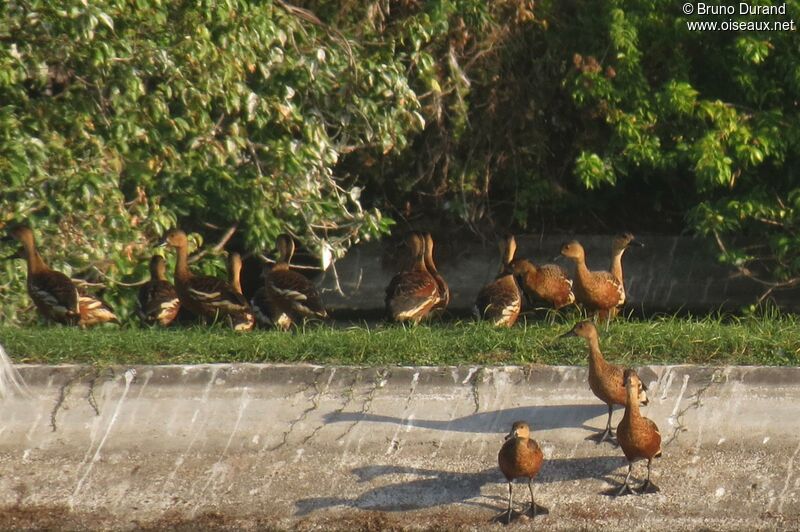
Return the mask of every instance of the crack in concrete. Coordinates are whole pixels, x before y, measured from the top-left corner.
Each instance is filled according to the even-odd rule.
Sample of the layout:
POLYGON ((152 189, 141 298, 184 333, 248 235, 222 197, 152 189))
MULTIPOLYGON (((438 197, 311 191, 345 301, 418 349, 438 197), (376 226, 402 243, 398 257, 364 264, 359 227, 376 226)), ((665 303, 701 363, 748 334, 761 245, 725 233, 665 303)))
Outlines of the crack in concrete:
MULTIPOLYGON (((371 389, 367 392, 366 397, 359 413, 362 418, 369 412, 373 399, 378 388, 382 387, 391 375, 391 372, 387 369, 380 369, 376 371, 376 377, 373 381, 371 389)), ((342 440, 350 434, 355 427, 359 424, 360 420, 355 420, 336 440, 337 442, 342 440)), ((361 380, 359 375, 354 381, 348 389, 350 398, 354 393, 353 387, 361 380)), ((337 413, 341 413, 350 401, 348 400, 337 413)))
POLYGON ((469 381, 471 388, 472 395, 474 406, 473 414, 479 413, 480 409, 480 399, 479 385, 485 372, 485 368, 481 367, 476 371, 469 376, 469 381))
POLYGON ((50 414, 50 425, 53 433, 57 431, 57 422, 56 420, 59 410, 61 410, 73 386, 86 376, 91 376, 89 393, 86 398, 88 403, 99 416, 99 410, 93 396, 93 389, 94 383, 99 376, 99 371, 95 367, 90 367, 78 371, 63 384, 59 389, 59 394, 53 407, 50 414))
MULTIPOLYGON (((685 408, 670 416, 675 422, 675 427, 673 432, 669 439, 663 444, 663 448, 669 446, 672 442, 676 441, 680 433, 688 431, 688 429, 684 423, 684 417, 687 412, 692 409, 700 409, 702 406, 702 399, 704 394, 715 384, 722 382, 721 376, 723 375, 722 369, 715 369, 708 382, 700 387, 695 393, 686 399, 691 402, 685 408)), ((688 382, 688 374, 685 377, 684 387, 688 382)))
MULTIPOLYGON (((95 386, 97 381, 100 375, 99 371, 93 374, 92 374, 88 383, 88 390, 85 398, 94 411, 96 416, 100 416, 101 412, 100 411, 94 395, 95 386)), ((108 368, 108 379, 113 381, 115 374, 112 368, 108 368)))
MULTIPOLYGON (((306 414, 313 410, 319 409, 320 401, 323 395, 325 395, 336 372, 336 368, 332 368, 330 375, 324 389, 322 390, 317 389, 317 394, 312 398, 313 408, 303 413, 306 414)), ((321 430, 324 425, 320 423, 300 442, 303 446, 316 435, 321 430)))
POLYGON ((311 399, 311 406, 306 408, 296 417, 291 421, 287 430, 283 432, 282 441, 271 447, 267 450, 272 451, 277 450, 287 444, 289 436, 294 430, 295 426, 304 421, 310 412, 317 409, 319 405, 318 400, 320 393, 319 387, 318 387, 320 375, 324 372, 324 369, 320 369, 319 371, 315 370, 315 378, 313 383, 307 385, 294 394, 306 396, 305 395, 308 391, 314 388, 316 392, 311 399))

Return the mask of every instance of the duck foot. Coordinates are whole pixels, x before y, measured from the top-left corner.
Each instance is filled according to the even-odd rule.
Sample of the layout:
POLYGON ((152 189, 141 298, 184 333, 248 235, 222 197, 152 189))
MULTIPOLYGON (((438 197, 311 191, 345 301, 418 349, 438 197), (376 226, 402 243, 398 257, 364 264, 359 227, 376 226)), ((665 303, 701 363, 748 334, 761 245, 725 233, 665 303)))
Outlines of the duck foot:
POLYGON ((604 432, 591 435, 586 438, 586 440, 595 441, 598 445, 605 441, 607 441, 613 445, 618 447, 618 443, 616 437, 613 431, 607 428, 604 432))
POLYGON ((528 514, 531 518, 535 518, 536 516, 549 514, 549 509, 540 505, 533 503, 529 508, 526 513, 527 516, 528 514))
POLYGON ((512 510, 508 510, 500 513, 492 518, 490 522, 495 523, 506 524, 510 524, 512 520, 517 519, 521 514, 512 510))
POLYGON ((647 494, 658 493, 660 490, 660 488, 648 480, 647 479, 637 491, 641 494, 647 494))
POLYGON ((635 495, 639 493, 635 490, 626 482, 621 486, 619 490, 610 490, 616 495, 614 496, 635 495))

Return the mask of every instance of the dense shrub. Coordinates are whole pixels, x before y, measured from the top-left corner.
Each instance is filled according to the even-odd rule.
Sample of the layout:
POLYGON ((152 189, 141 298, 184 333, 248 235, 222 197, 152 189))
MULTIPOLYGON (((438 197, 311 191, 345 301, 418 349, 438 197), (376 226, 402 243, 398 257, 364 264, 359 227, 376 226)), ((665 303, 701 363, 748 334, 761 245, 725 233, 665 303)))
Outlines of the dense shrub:
MULTIPOLYGON (((247 0, 160 1, 156 0, 12 0, 0 5, 0 223, 27 220, 34 226, 51 263, 70 274, 102 280, 139 280, 152 243, 168 228, 178 224, 192 232, 196 246, 234 233, 234 245, 249 252, 269 249, 277 233, 288 229, 317 254, 338 256, 357 240, 387 233, 394 219, 413 221, 422 214, 458 224, 531 230, 637 230, 700 233, 720 248, 721 258, 771 288, 793 286, 800 275, 800 181, 797 176, 800 58, 795 32, 689 32, 687 20, 726 20, 731 17, 686 17, 678 6, 653 0, 599 3, 588 0, 446 0, 258 2, 247 0), (741 246, 738 236, 759 235, 755 246, 741 246)), ((4 262, 0 319, 15 320, 23 303, 21 263, 4 262)), ((220 274, 222 262, 215 247, 201 266, 220 274)), ((130 296, 113 284, 111 295, 129 313, 130 296)), ((796 19, 800 5, 792 0, 786 16, 760 17, 767 20, 796 19)))

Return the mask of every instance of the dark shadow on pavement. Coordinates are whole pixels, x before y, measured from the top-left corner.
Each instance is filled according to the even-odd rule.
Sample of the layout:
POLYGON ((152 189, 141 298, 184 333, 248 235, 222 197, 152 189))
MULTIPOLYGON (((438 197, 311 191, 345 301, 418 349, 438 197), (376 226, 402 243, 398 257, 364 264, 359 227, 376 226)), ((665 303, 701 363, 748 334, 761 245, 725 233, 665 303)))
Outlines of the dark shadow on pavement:
MULTIPOLYGON (((468 473, 440 471, 433 469, 386 465, 376 465, 356 468, 352 471, 360 483, 378 482, 385 476, 410 476, 419 477, 408 480, 401 479, 394 483, 369 489, 354 499, 335 497, 321 497, 302 499, 297 502, 297 516, 304 516, 314 511, 340 506, 376 511, 401 511, 421 509, 453 504, 465 504, 489 509, 496 512, 505 511, 506 497, 505 479, 496 466, 476 472, 468 473), (496 505, 472 500, 481 497, 481 489, 487 484, 498 484, 497 495, 487 497, 498 501, 496 505)), ((537 484, 543 484, 605 477, 627 463, 623 456, 602 456, 600 457, 562 458, 546 460, 540 473, 534 481, 534 491, 537 484)), ((514 487, 516 500, 521 504, 530 502, 524 483, 517 482, 514 487)), ((539 501, 537 496, 537 503, 547 505, 546 499, 539 501)))
MULTIPOLYGON (((396 424, 436 430, 476 433, 495 433, 507 430, 515 420, 525 420, 532 424, 533 431, 577 427, 581 426, 589 430, 595 431, 599 428, 587 425, 587 421, 597 418, 602 418, 602 430, 605 426, 605 416, 608 408, 601 402, 592 404, 556 405, 518 407, 477 413, 449 420, 409 419, 391 416, 358 412, 331 412, 324 416, 324 423, 352 423, 363 422, 396 424)), ((612 421, 616 424, 622 418, 616 413, 612 421)))

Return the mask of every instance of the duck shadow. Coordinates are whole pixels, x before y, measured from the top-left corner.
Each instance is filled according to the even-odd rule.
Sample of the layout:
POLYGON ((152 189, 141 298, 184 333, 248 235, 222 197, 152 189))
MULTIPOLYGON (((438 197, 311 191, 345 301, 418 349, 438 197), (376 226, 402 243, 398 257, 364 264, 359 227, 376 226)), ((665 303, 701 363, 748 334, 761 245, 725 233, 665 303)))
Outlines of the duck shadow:
POLYGON ((414 418, 412 419, 393 416, 358 412, 331 412, 324 415, 324 423, 363 422, 395 424, 427 429, 471 433, 496 433, 508 429, 515 420, 530 420, 534 431, 580 427, 595 431, 599 429, 586 424, 590 420, 607 415, 607 406, 601 403, 591 404, 558 405, 528 406, 481 412, 448 420, 438 420, 414 418))
MULTIPOLYGON (((505 478, 495 465, 477 472, 456 472, 414 467, 389 465, 375 465, 355 468, 351 471, 359 483, 380 483, 384 484, 369 489, 354 498, 336 497, 318 497, 302 499, 296 502, 296 516, 304 516, 316 511, 337 506, 343 506, 364 510, 391 512, 423 509, 446 505, 459 504, 505 512, 506 497, 505 478), (497 484, 496 494, 482 495, 483 487, 491 484, 497 484)), ((561 458, 546 460, 539 474, 534 480, 534 492, 537 485, 606 477, 627 464, 622 456, 601 456, 597 457, 561 458)), ((528 495, 524 483, 519 481, 514 484, 515 498, 519 504, 529 504, 528 495)), ((547 508, 537 506, 537 516, 539 507, 544 513, 547 508)))

